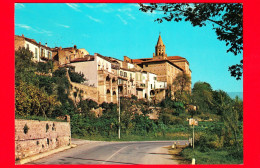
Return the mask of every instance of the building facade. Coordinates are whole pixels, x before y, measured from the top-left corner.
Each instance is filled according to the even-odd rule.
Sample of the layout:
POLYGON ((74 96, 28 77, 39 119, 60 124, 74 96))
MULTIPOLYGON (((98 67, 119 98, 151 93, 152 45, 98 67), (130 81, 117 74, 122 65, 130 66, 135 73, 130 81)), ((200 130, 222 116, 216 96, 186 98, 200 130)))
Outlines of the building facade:
POLYGON ((25 37, 24 36, 24 35, 21 36, 15 35, 15 50, 19 50, 18 49, 23 47, 30 50, 32 52, 33 56, 33 61, 38 62, 44 62, 48 60, 52 60, 53 55, 52 50, 51 48, 47 46, 47 42, 45 45, 42 45, 40 41, 38 44, 35 40, 25 37))
POLYGON ((84 98, 92 98, 89 96, 95 94, 93 99, 99 103, 107 102, 108 103, 118 103, 118 96, 128 97, 135 96, 139 99, 144 99, 149 101, 158 102, 165 98, 167 89, 171 90, 173 96, 174 94, 173 83, 178 73, 185 73, 191 76, 191 71, 189 67, 189 63, 185 58, 178 56, 167 56, 166 51, 166 47, 164 44, 160 35, 159 36, 152 58, 148 58, 132 59, 124 55, 124 60, 120 60, 112 57, 106 56, 96 53, 94 55, 90 55, 86 49, 77 49, 76 45, 66 48, 59 47, 51 48, 46 45, 43 45, 39 42, 38 44, 35 40, 20 36, 15 35, 15 50, 19 49, 19 47, 23 47, 27 48, 32 52, 34 56, 33 60, 39 62, 49 60, 53 60, 56 67, 68 66, 73 68, 76 72, 83 73, 87 80, 83 83, 79 84, 74 84, 77 90, 80 87, 85 95, 84 98), (88 94, 88 90, 91 90, 91 94, 88 94))

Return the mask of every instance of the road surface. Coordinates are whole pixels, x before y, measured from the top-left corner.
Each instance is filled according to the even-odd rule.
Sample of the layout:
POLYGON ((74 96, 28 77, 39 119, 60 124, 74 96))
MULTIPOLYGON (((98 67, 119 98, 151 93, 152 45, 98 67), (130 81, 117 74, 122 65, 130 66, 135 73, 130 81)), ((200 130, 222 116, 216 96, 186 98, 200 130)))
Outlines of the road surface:
MULTIPOLYGON (((172 160, 172 155, 168 154, 168 150, 167 147, 171 146, 175 141, 150 141, 128 142, 109 142, 87 141, 74 141, 78 146, 74 148, 58 153, 49 156, 26 164, 128 164, 132 165, 139 164, 178 164, 177 160, 172 160)), ((184 145, 187 141, 178 141, 180 145, 184 145)))

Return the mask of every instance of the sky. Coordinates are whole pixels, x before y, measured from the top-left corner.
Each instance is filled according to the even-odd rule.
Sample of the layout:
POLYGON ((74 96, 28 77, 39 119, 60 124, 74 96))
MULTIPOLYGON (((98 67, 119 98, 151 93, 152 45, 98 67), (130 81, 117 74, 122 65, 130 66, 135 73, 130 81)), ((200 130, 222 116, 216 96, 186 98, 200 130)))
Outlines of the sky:
POLYGON ((231 53, 226 52, 228 48, 223 41, 218 40, 215 32, 210 24, 204 27, 194 27, 188 22, 167 22, 159 23, 153 21, 164 14, 159 12, 149 13, 140 12, 138 4, 124 3, 111 4, 97 3, 15 3, 15 34, 20 35, 24 34, 24 36, 33 39, 43 44, 47 43, 48 47, 71 47, 76 44, 78 48, 84 48, 92 55, 95 53, 123 60, 123 56, 127 56, 132 59, 145 58, 152 58, 155 51, 155 47, 160 32, 163 42, 166 47, 166 54, 169 56, 180 56, 186 58, 189 62, 192 73, 192 84, 199 81, 209 83, 214 90, 222 90, 228 92, 243 92, 243 80, 238 81, 233 77, 231 77, 227 67, 238 63, 242 58, 242 54, 235 56, 231 53))

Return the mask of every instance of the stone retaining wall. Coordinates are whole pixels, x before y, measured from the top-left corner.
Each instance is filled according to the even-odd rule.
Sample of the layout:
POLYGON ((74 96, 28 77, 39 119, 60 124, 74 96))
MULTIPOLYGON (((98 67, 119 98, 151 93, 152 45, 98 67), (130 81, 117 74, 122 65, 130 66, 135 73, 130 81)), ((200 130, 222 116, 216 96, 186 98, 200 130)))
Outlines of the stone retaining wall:
POLYGON ((68 122, 41 121, 16 119, 15 122, 15 156, 16 160, 22 159, 27 157, 30 156, 51 150, 57 148, 67 146, 69 146, 71 142, 71 134, 70 123, 68 122))

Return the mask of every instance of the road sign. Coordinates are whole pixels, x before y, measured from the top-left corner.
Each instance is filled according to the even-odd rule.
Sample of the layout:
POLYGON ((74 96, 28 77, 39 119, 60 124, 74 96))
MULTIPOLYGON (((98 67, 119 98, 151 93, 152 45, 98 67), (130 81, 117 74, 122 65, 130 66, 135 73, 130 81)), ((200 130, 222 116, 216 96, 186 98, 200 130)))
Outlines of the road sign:
POLYGON ((196 119, 190 118, 189 121, 189 125, 197 126, 198 125, 198 121, 194 120, 196 119))

